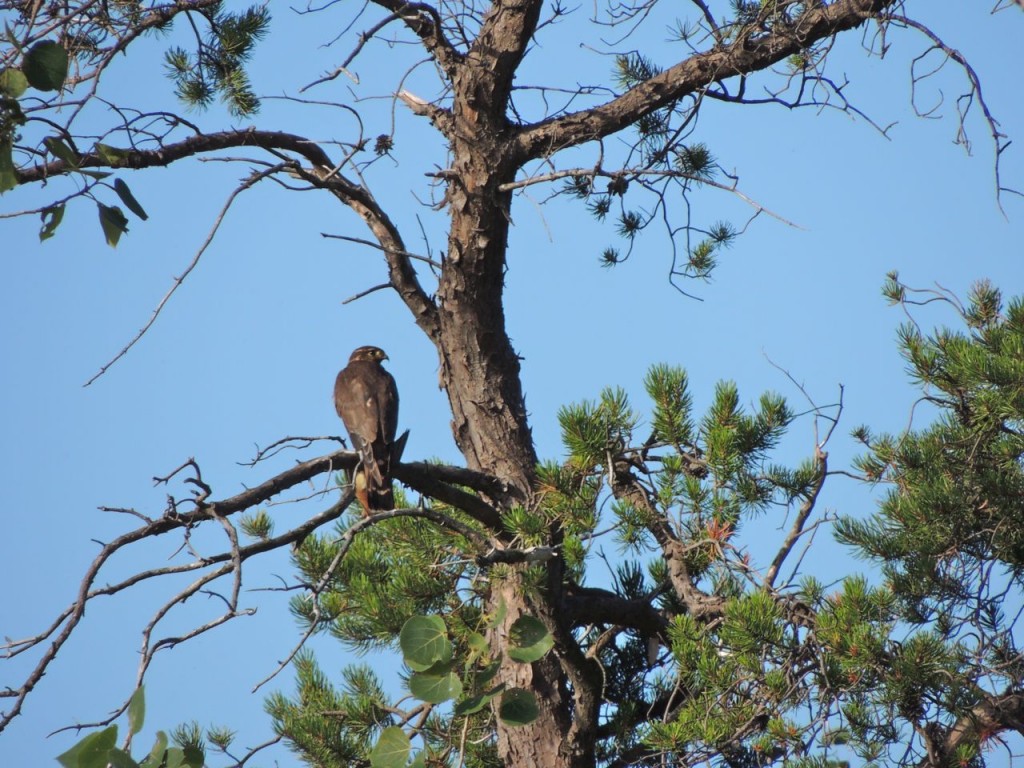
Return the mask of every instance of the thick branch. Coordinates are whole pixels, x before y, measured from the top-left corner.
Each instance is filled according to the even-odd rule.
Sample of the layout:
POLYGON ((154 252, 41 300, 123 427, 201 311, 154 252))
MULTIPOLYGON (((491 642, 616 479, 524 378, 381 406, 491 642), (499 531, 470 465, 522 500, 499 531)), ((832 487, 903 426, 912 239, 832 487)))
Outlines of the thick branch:
POLYGON ((627 599, 603 589, 577 587, 571 589, 565 599, 565 605, 569 617, 568 621, 574 626, 584 626, 590 624, 618 625, 635 629, 647 636, 658 636, 668 627, 668 621, 662 613, 652 606, 649 599, 627 599))
POLYGON ((395 473, 396 478, 421 493, 462 510, 494 532, 500 532, 502 528, 499 513, 481 498, 446 483, 453 482, 470 485, 466 480, 485 480, 481 484, 487 487, 495 487, 499 485, 494 479, 482 474, 451 467, 443 467, 422 463, 400 464, 395 473), (442 470, 456 470, 453 472, 446 472, 442 470), (446 474, 448 480, 441 480, 446 474), (456 480, 460 475, 463 480, 456 480))
MULTIPOLYGON (((483 493, 499 494, 504 486, 493 477, 464 468, 420 462, 402 463, 395 470, 395 478, 425 495, 456 507, 491 529, 500 529, 500 519, 496 511, 479 497, 454 486, 463 485, 483 493)), ((261 484, 231 498, 210 505, 218 514, 227 515, 253 507, 290 488, 327 471, 352 470, 358 461, 358 453, 341 450, 299 464, 261 484)))
POLYGON ((516 140, 516 151, 521 162, 551 154, 563 148, 577 145, 613 134, 634 123, 640 118, 682 98, 700 91, 718 80, 763 70, 819 41, 856 27, 868 19, 877 17, 886 9, 898 4, 898 0, 838 0, 828 4, 819 4, 803 13, 794 26, 780 28, 754 40, 741 38, 726 47, 719 47, 693 56, 667 69, 605 104, 532 125, 521 131, 516 140))
MULTIPOLYGON (((294 167, 293 172, 318 187, 329 190, 363 219, 385 252, 391 284, 412 312, 417 323, 431 339, 437 338, 436 307, 419 283, 398 229, 368 190, 344 177, 318 143, 297 135, 283 132, 249 129, 191 136, 181 141, 150 149, 125 150, 113 167, 137 169, 165 166, 182 159, 235 147, 256 146, 268 151, 280 160, 282 151, 299 155, 312 165, 312 169, 294 167)), ((44 181, 51 177, 70 173, 76 170, 59 159, 16 172, 20 184, 44 181)), ((85 153, 80 160, 77 168, 112 167, 111 163, 97 153, 85 153)))
POLYGON ((699 620, 705 621, 720 615, 724 601, 718 596, 706 594, 695 585, 686 563, 686 549, 682 541, 677 537, 665 515, 658 509, 656 504, 631 471, 629 463, 620 459, 615 462, 612 469, 612 490, 616 498, 628 501, 645 514, 649 521, 648 528, 659 546, 667 566, 670 584, 678 597, 685 605, 689 613, 699 620))
POLYGON ((504 116, 516 72, 539 20, 543 0, 495 0, 485 16, 481 29, 470 50, 467 59, 475 74, 480 76, 480 81, 476 84, 481 92, 471 94, 467 105, 472 109, 491 109, 494 114, 504 116))
POLYGON ((449 80, 453 80, 456 67, 463 62, 463 56, 444 35, 441 18, 436 8, 426 3, 409 3, 402 0, 373 0, 376 4, 390 11, 403 20, 407 27, 418 36, 426 49, 446 74, 449 80))
MULTIPOLYGON (((284 132, 249 129, 194 135, 181 141, 149 150, 144 149, 122 150, 115 167, 135 169, 166 166, 176 161, 202 154, 232 148, 254 146, 267 150, 292 152, 304 158, 317 168, 332 169, 332 164, 329 157, 317 143, 300 136, 284 132)), ((61 160, 55 160, 15 172, 19 184, 39 182, 55 176, 67 174, 74 170, 61 160)), ((111 163, 97 153, 83 153, 77 168, 113 167, 111 163)))
POLYGON ((983 745, 987 740, 1003 731, 1010 730, 1024 735, 1024 694, 1009 691, 997 696, 985 696, 983 700, 949 728, 938 749, 937 762, 926 758, 921 764, 922 768, 939 768, 955 755, 955 750, 962 744, 983 745))

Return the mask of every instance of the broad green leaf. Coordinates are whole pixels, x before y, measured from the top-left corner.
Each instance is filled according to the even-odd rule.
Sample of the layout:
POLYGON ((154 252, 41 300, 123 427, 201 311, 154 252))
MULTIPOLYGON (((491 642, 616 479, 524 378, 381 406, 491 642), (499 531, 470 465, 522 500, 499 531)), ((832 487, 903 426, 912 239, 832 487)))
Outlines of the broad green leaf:
POLYGON ((137 216, 143 220, 148 220, 148 215, 131 192, 127 184, 120 179, 116 179, 113 185, 115 191, 127 207, 137 216))
POLYGON ((400 644, 405 662, 413 671, 426 671, 436 663, 450 661, 452 654, 452 649, 443 620, 438 616, 413 616, 405 623, 400 633, 400 644))
POLYGON ((94 146, 94 150, 106 164, 116 166, 127 157, 130 155, 130 150, 123 149, 104 144, 97 142, 94 146))
POLYGON ((98 202, 99 216, 101 225, 108 245, 112 247, 116 246, 122 234, 127 233, 127 219, 119 207, 115 206, 107 206, 98 202))
POLYGON ((12 144, 10 140, 0 140, 0 194, 10 190, 17 186, 18 182, 14 167, 12 154, 13 150, 12 144))
POLYGON ((462 692, 462 685, 460 680, 451 670, 451 664, 437 664, 429 670, 421 672, 414 672, 409 679, 409 691, 419 699, 435 705, 459 697, 462 692))
POLYGON ((396 726, 392 726, 384 729, 379 740, 369 755, 371 768, 404 768, 411 749, 411 743, 402 729, 396 726))
POLYGON ((46 137, 43 142, 47 149, 56 157, 61 160, 73 169, 77 169, 80 162, 79 156, 67 145, 58 137, 46 137))
POLYGON ((56 759, 65 768, 106 768, 108 754, 115 746, 117 738, 117 725, 111 725, 103 730, 89 734, 56 759))
POLYGON ((484 693, 479 694, 465 699, 457 704, 454 708, 453 713, 457 716, 463 716, 473 714, 479 711, 504 690, 505 686, 501 684, 484 693))
POLYGON ((162 764, 165 752, 167 751, 168 739, 166 733, 162 731, 158 731, 156 735, 156 739, 148 757, 143 760, 143 765, 147 768, 157 768, 162 764))
POLYGON ((68 72, 68 53, 59 43, 48 40, 43 40, 33 45, 27 52, 22 66, 22 70, 29 84, 38 90, 47 91, 58 90, 63 84, 68 72))
POLYGON ((508 651, 508 656, 515 661, 527 663, 539 660, 551 649, 554 643, 553 638, 540 620, 530 616, 521 616, 513 624, 510 630, 510 640, 511 644, 508 651))
POLYGON ((504 724, 510 726, 519 726, 528 724, 536 719, 539 713, 539 709, 534 694, 527 690, 520 688, 512 688, 503 693, 499 710, 499 717, 504 724))
POLYGON ((16 99, 24 93, 28 86, 28 81, 24 74, 21 70, 14 68, 7 68, 0 72, 0 94, 4 95, 10 98, 16 99))
POLYGON ((112 768, 139 768, 139 764, 127 753, 120 749, 114 748, 109 751, 107 755, 108 765, 112 768))
POLYGON ((144 686, 140 686, 134 693, 131 698, 127 711, 128 715, 129 730, 132 735, 139 733, 143 726, 145 717, 145 709, 144 686))
POLYGON ((65 204, 59 204, 61 205, 49 207, 43 210, 40 215, 42 223, 39 234, 40 242, 47 240, 54 235, 63 218, 65 210, 65 204))
POLYGON ((165 768, 180 768, 184 764, 185 758, 183 750, 177 747, 171 747, 166 750, 165 764, 165 768))
POLYGON ((82 169, 78 169, 78 173, 95 179, 100 180, 104 179, 112 175, 110 172, 99 171, 82 169))

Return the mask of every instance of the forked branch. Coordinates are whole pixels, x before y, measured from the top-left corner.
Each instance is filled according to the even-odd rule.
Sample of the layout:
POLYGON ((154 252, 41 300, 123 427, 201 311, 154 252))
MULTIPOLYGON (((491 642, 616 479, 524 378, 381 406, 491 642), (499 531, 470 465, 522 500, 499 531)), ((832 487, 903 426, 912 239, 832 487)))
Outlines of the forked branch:
MULTIPOLYGON (((0 732, 21 712, 24 703, 76 629, 89 603, 99 597, 116 595, 142 582, 197 571, 197 579, 162 604, 142 630, 142 647, 136 684, 140 684, 156 652, 199 636, 235 618, 252 613, 239 605, 243 564, 251 557, 297 544, 321 527, 339 518, 352 503, 353 492, 348 488, 334 504, 276 536, 257 537, 252 543, 242 544, 229 517, 254 508, 317 476, 343 470, 353 471, 359 456, 351 451, 339 451, 297 464, 254 487, 222 500, 210 500, 211 488, 204 480, 193 458, 165 477, 153 478, 162 485, 185 472, 182 482, 196 490, 180 500, 170 495, 164 515, 152 518, 130 509, 104 508, 126 513, 143 520, 143 524, 104 545, 83 576, 76 599, 45 630, 31 637, 8 641, 0 647, 3 657, 10 658, 36 648, 43 648, 39 661, 20 685, 0 693, 14 702, 0 715, 0 732), (188 561, 138 572, 115 583, 96 587, 101 571, 114 554, 172 531, 182 532, 180 551, 187 548, 194 555, 188 561), (226 596, 214 591, 227 605, 222 614, 182 634, 153 640, 154 632, 172 608, 209 589, 221 577, 232 577, 232 584, 226 596), (207 521, 215 521, 225 529, 228 546, 218 553, 207 555, 196 552, 191 542, 192 532, 207 521)), ((345 535, 350 539, 366 527, 397 516, 425 518, 460 535, 469 542, 470 554, 485 554, 497 544, 492 534, 501 528, 496 511, 476 495, 453 484, 485 491, 500 488, 495 479, 462 468, 417 463, 401 465, 395 475, 412 487, 464 511, 484 526, 481 530, 434 509, 423 507, 378 513, 354 523, 345 535)), ((128 700, 102 724, 112 722, 128 705, 128 700)), ((315 591, 322 590, 331 573, 325 573, 315 591)), ((332 492, 331 486, 317 493, 319 497, 332 492)), ((338 562, 348 547, 342 547, 338 562)))

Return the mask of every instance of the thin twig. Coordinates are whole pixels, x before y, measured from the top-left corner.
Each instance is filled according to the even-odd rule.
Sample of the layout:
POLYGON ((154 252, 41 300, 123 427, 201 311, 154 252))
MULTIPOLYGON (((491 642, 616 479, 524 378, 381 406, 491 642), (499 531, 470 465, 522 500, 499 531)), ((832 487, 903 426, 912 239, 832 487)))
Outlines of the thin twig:
POLYGON ((183 273, 175 278, 171 287, 155 308, 150 318, 131 340, 108 362, 82 386, 88 387, 106 372, 109 368, 126 355, 131 348, 139 341, 152 326, 172 296, 197 265, 201 257, 211 243, 232 204, 239 194, 263 179, 284 169, 290 163, 281 163, 270 168, 252 174, 231 193, 215 220, 206 238, 183 273))

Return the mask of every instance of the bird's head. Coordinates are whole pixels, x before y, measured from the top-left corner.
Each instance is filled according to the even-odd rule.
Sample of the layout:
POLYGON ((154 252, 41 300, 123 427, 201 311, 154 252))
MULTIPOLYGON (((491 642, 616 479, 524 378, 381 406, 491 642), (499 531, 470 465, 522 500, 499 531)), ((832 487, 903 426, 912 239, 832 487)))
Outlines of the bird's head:
POLYGON ((363 346, 354 350, 351 355, 349 360, 350 362, 359 361, 367 361, 378 362, 389 359, 386 353, 380 348, 373 346, 363 346))

